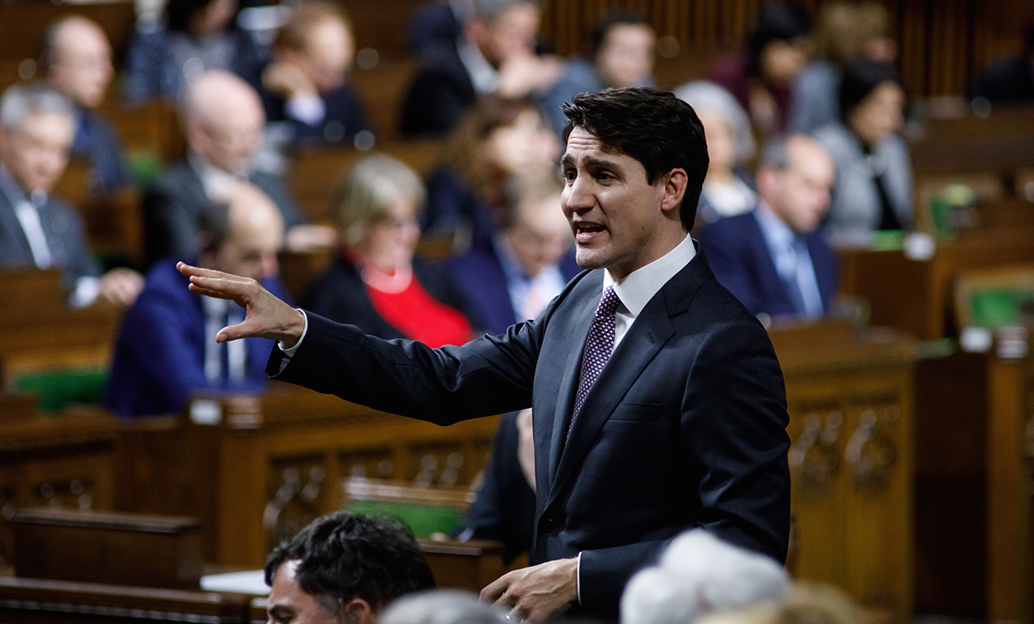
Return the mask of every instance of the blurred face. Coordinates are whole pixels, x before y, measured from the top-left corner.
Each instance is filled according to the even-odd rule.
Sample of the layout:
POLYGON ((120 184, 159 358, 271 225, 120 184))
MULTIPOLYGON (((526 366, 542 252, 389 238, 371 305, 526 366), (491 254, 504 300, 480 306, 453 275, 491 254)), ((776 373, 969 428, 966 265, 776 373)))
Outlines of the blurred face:
POLYGON ((759 173, 759 184, 762 197, 772 210, 795 232, 805 234, 814 231, 819 225, 829 206, 830 200, 830 189, 833 183, 835 171, 832 159, 824 149, 811 139, 788 143, 789 161, 784 171, 764 166, 759 173))
POLYGON ((358 247, 365 261, 382 271, 389 272, 399 269, 408 269, 411 265, 420 234, 418 217, 419 209, 415 198, 405 196, 397 203, 386 217, 376 222, 369 227, 363 240, 358 247))
POLYGON ((529 277, 536 277, 546 266, 557 265, 572 243, 571 231, 560 207, 560 195, 525 203, 518 207, 517 221, 506 231, 506 238, 513 253, 525 274, 529 277))
POLYGON ((597 54, 597 65, 609 87, 626 87, 642 85, 652 72, 656 39, 653 30, 645 24, 620 24, 611 28, 597 54))
POLYGON ((222 107, 215 107, 204 115, 192 122, 189 136, 191 147, 214 166, 228 173, 235 174, 246 172, 250 165, 251 159, 261 144, 263 127, 265 122, 264 113, 256 98, 230 97, 222 107))
POLYGON ((736 136, 731 126, 723 115, 702 109, 697 111, 700 120, 704 128, 708 154, 710 162, 707 173, 731 172, 736 163, 736 136))
POLYGON ((90 23, 74 21, 65 25, 59 34, 50 63, 48 79, 55 88, 79 104, 88 108, 94 108, 100 104, 113 75, 113 68, 111 60, 111 49, 104 32, 90 23))
POLYGON ((314 596, 303 591, 298 584, 295 570, 297 565, 297 561, 287 561, 281 565, 275 574, 267 602, 268 624, 340 624, 337 618, 332 613, 328 614, 314 596))
POLYGON ((502 12, 489 24, 479 24, 476 37, 479 48, 487 60, 495 66, 499 66, 510 59, 533 54, 541 16, 539 8, 532 3, 521 3, 502 12))
POLYGON ((238 6, 237 0, 213 0, 206 6, 196 11, 192 16, 189 22, 189 29, 194 36, 200 38, 208 37, 219 33, 226 29, 237 10, 238 6))
POLYGON ((808 59, 807 47, 804 41, 784 41, 776 40, 769 43, 762 49, 760 57, 760 68, 766 80, 770 83, 776 85, 784 85, 789 83, 804 67, 808 59))
POLYGON ((270 204, 261 210, 231 209, 231 233, 222 246, 215 252, 212 267, 218 270, 258 280, 272 277, 278 275, 278 265, 277 254, 283 244, 283 223, 276 208, 270 204))
POLYGON ((328 19, 318 24, 311 30, 302 63, 305 71, 320 92, 328 92, 342 85, 354 58, 355 46, 352 34, 343 22, 335 19, 328 19))
POLYGON ((63 173, 68 161, 68 153, 73 140, 74 124, 70 117, 54 113, 27 113, 24 118, 20 128, 0 130, 0 158, 15 180, 28 192, 37 191, 49 192, 63 173))
POLYGON ((858 136, 869 145, 874 145, 900 129, 903 123, 904 93, 898 85, 891 82, 882 84, 872 91, 849 115, 848 122, 851 127, 858 136))
POLYGON ((512 175, 528 175, 553 170, 560 150, 560 145, 554 134, 547 128, 538 112, 533 109, 526 109, 518 114, 513 123, 493 130, 486 139, 486 149, 488 157, 498 169, 512 175))

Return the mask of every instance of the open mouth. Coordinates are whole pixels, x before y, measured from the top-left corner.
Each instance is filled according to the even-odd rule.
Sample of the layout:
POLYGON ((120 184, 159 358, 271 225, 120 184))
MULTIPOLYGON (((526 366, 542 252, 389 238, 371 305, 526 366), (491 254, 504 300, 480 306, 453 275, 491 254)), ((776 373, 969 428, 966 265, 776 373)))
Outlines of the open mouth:
POLYGON ((606 230, 602 225, 590 222, 579 222, 574 225, 574 233, 576 242, 581 243, 587 243, 606 230))

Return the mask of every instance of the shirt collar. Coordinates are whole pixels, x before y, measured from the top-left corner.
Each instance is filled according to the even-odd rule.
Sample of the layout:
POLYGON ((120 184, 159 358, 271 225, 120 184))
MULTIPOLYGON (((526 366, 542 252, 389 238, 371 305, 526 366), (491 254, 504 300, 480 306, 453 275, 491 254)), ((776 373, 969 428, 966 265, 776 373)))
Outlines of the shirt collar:
POLYGON ((755 214, 766 240, 771 247, 777 247, 780 249, 787 249, 792 248, 797 238, 797 234, 769 208, 764 201, 759 201, 755 214))
POLYGON ((497 72, 483 55, 476 44, 461 37, 457 42, 457 50, 461 61, 468 73, 475 90, 480 95, 491 94, 497 90, 498 82, 497 72))
POLYGON ((604 271, 603 290, 612 285, 622 304, 633 317, 637 316, 662 287, 695 257, 696 251, 691 237, 687 235, 677 246, 660 258, 632 272, 619 282, 615 281, 609 271, 604 271))
POLYGON ((46 192, 38 191, 27 192, 13 177, 5 165, 0 164, 0 190, 7 198, 12 205, 16 206, 23 201, 28 200, 35 206, 41 206, 47 202, 48 196, 46 192))
POLYGON ((190 151, 187 157, 190 165, 199 176, 206 196, 211 199, 223 195, 236 184, 245 179, 247 176, 237 176, 222 170, 209 163, 205 158, 196 152, 190 151))

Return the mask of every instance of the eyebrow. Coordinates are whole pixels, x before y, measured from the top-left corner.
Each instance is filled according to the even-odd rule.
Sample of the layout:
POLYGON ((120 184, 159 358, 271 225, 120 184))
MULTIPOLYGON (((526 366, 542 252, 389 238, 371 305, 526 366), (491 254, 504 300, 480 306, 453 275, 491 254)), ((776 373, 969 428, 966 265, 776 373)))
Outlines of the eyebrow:
MULTIPOLYGON (((593 156, 587 156, 583 158, 583 163, 588 166, 597 167, 604 167, 612 169, 616 169, 620 167, 616 162, 593 156)), ((565 154, 560 162, 564 166, 573 165, 575 160, 570 154, 565 154)))

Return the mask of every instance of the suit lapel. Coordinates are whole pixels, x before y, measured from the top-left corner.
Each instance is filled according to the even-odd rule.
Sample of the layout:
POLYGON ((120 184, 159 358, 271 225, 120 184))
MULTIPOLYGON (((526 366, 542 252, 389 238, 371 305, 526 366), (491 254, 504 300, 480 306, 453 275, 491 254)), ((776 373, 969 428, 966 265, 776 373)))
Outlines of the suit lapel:
POLYGON ((764 301, 771 302, 772 312, 777 313, 792 313, 794 309, 794 304, 787 290, 788 284, 779 276, 772 253, 757 218, 755 209, 750 220, 751 228, 751 237, 754 242, 752 247, 756 254, 755 266, 757 267, 760 288, 765 292, 764 301))

